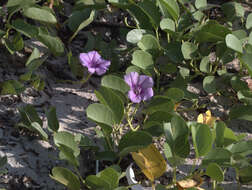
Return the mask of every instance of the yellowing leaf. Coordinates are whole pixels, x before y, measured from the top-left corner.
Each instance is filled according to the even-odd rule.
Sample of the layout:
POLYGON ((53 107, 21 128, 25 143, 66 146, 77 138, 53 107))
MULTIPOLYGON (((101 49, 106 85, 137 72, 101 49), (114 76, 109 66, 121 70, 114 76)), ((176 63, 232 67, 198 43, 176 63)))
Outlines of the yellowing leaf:
POLYGON ((180 103, 176 103, 174 106, 174 111, 177 111, 178 106, 179 108, 180 103))
POLYGON ((201 185, 203 181, 202 178, 197 178, 199 177, 195 178, 194 177, 191 179, 181 180, 176 182, 178 189, 178 190, 182 190, 186 189, 193 188, 193 187, 200 190, 201 189, 203 188, 197 187, 201 185))
POLYGON ((213 126, 216 120, 216 117, 212 117, 211 112, 210 110, 207 110, 206 113, 200 114, 198 115, 197 122, 200 123, 206 124, 210 126, 210 127, 214 127, 213 126))
POLYGON ((142 171, 145 175, 150 181, 154 181, 154 179, 160 177, 166 170, 166 162, 163 157, 157 149, 153 143, 146 148, 142 149, 137 152, 133 152, 131 153, 133 158, 138 166, 140 167, 142 171))

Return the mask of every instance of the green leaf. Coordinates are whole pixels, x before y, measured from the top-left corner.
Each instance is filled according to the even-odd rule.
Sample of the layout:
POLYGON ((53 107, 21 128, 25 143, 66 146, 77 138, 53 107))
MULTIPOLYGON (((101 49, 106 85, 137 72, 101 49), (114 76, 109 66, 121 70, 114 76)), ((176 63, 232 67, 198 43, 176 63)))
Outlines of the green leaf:
MULTIPOLYGON (((180 12, 179 7, 177 3, 177 1, 173 0, 160 0, 158 1, 159 3, 165 10, 163 10, 164 13, 168 13, 176 22, 178 20, 180 12)), ((167 17, 167 14, 163 15, 167 17)))
POLYGON ((130 89, 126 82, 124 80, 117 76, 113 75, 106 75, 102 78, 101 83, 101 85, 105 87, 111 88, 112 89, 117 90, 123 93, 125 93, 129 91, 130 89))
POLYGON ((72 40, 78 33, 80 31, 91 23, 92 23, 95 17, 95 12, 94 10, 90 11, 92 10, 89 11, 85 9, 84 11, 75 11, 71 16, 68 21, 68 25, 71 30, 74 31, 74 34, 70 37, 69 42, 73 41, 72 40))
POLYGON ((181 44, 177 42, 171 42, 173 43, 169 43, 166 48, 165 50, 165 54, 170 60, 171 61, 175 63, 181 63, 183 60, 183 55, 181 49, 181 44))
POLYGON ((211 20, 201 26, 194 34, 195 40, 201 43, 204 42, 213 42, 224 41, 225 38, 227 34, 230 34, 231 32, 228 28, 220 24, 216 21, 215 20, 211 20))
POLYGON ((63 145, 67 147, 72 150, 75 157, 76 157, 80 154, 80 150, 78 146, 78 144, 75 140, 74 135, 68 132, 64 131, 61 131, 54 134, 54 142, 56 146, 61 147, 59 146, 63 145))
POLYGON ((250 28, 252 28, 252 13, 250 13, 247 18, 246 23, 246 27, 249 31, 250 28))
POLYGON ((24 45, 24 43, 23 38, 22 38, 20 33, 16 33, 12 39, 5 39, 5 44, 10 52, 12 54, 17 51, 19 51, 23 49, 24 45))
POLYGON ((178 102, 184 98, 184 93, 181 89, 177 88, 170 88, 164 92, 164 95, 172 99, 172 100, 176 100, 174 101, 178 102))
POLYGON ((110 190, 110 186, 108 182, 105 181, 105 179, 103 179, 94 175, 89 175, 85 180, 87 185, 92 189, 90 190, 100 190, 98 189, 105 190, 110 190))
POLYGON ((252 182, 252 166, 250 165, 244 168, 238 169, 238 176, 239 182, 243 184, 247 184, 252 182))
POLYGON ((242 47, 242 43, 237 37, 232 34, 228 34, 225 39, 226 40, 226 44, 228 48, 229 48, 240 53, 243 53, 242 47))
POLYGON ((209 126, 204 124, 196 123, 198 124, 193 125, 191 129, 192 133, 193 144, 194 144, 196 155, 197 158, 205 155, 211 150, 212 146, 213 136, 212 138, 212 133, 209 126))
POLYGON ((243 91, 238 91, 237 96, 240 101, 245 103, 249 105, 252 105, 252 92, 249 90, 241 90, 243 91))
POLYGON ((10 7, 19 6, 23 7, 24 6, 30 6, 36 3, 36 1, 34 0, 8 0, 8 4, 7 2, 6 7, 10 7))
POLYGON ((6 32, 0 29, 0 40, 6 33, 6 32))
POLYGON ((48 136, 46 132, 42 129, 41 125, 37 122, 32 122, 31 124, 31 128, 38 132, 39 134, 40 135, 41 135, 44 140, 48 140, 48 136))
POLYGON ((239 3, 235 2, 230 2, 222 4, 221 9, 223 10, 224 14, 228 20, 232 21, 233 20, 238 17, 244 17, 244 13, 245 13, 243 6, 239 3))
POLYGON ((241 91, 245 90, 248 90, 248 86, 246 82, 242 80, 241 79, 241 78, 237 76, 233 76, 230 81, 231 83, 232 88, 236 90, 234 91, 238 91, 243 90, 241 91))
POLYGON ((226 127, 225 123, 222 121, 220 121, 216 123, 216 137, 215 142, 216 140, 216 145, 217 147, 221 147, 223 146, 225 147, 237 141, 238 141, 238 139, 232 130, 226 127))
POLYGON ((34 48, 32 53, 27 60, 25 65, 28 66, 34 59, 38 59, 40 57, 40 53, 38 49, 36 48, 34 48))
POLYGON ((98 123, 106 124, 107 125, 112 127, 115 123, 114 115, 112 111, 105 105, 96 103, 89 105, 87 109, 86 108, 87 117, 92 120, 98 123))
POLYGON ((143 36, 146 32, 146 30, 140 29, 134 29, 130 31, 127 33, 127 34, 126 38, 128 42, 135 44, 137 43, 141 40, 143 36))
POLYGON ((95 159, 102 161, 108 161, 113 162, 118 158, 116 153, 113 151, 104 151, 100 152, 96 152, 95 155, 95 159))
POLYGON ((161 136, 164 132, 163 126, 160 122, 156 121, 150 121, 152 120, 145 122, 143 127, 143 131, 145 131, 149 133, 150 134, 152 134, 152 136, 157 136, 157 137, 161 136))
POLYGON ((58 23, 57 22, 57 20, 55 16, 49 11, 45 9, 36 7, 29 7, 25 9, 24 10, 23 12, 24 16, 25 16, 29 18, 43 22, 54 24, 58 23))
POLYGON ((223 148, 213 148, 204 158, 202 161, 203 166, 204 165, 208 165, 210 163, 215 163, 221 166, 224 166, 229 164, 230 163, 231 153, 231 152, 223 148))
POLYGON ((78 157, 74 155, 74 151, 70 148, 62 144, 59 144, 59 151, 60 149, 59 158, 62 160, 66 160, 72 165, 76 167, 80 166, 79 165, 79 162, 78 157))
POLYGON ((10 94, 14 95, 19 94, 25 90, 25 88, 23 84, 16 80, 6 80, 8 81, 4 81, 2 84, 1 89, 2 87, 1 94, 3 95, 10 94))
POLYGON ((119 183, 119 174, 116 170, 111 167, 109 167, 105 169, 97 174, 97 178, 98 177, 104 180, 105 181, 110 185, 110 189, 114 189, 114 188, 118 187, 119 183))
POLYGON ((251 63, 252 57, 252 53, 245 52, 240 59, 240 60, 243 64, 248 70, 250 76, 252 76, 252 61, 251 63))
POLYGON ((51 36, 53 35, 48 34, 41 30, 39 30, 39 35, 38 33, 37 39, 40 41, 49 48, 49 49, 55 56, 59 56, 63 54, 64 52, 64 45, 61 40, 57 37, 51 36))
MULTIPOLYGON (((138 47, 144 51, 152 50, 157 52, 159 48, 159 45, 157 40, 155 36, 154 38, 154 36, 150 34, 145 34, 147 35, 144 35, 138 43, 137 42, 138 47)), ((150 53, 152 53, 151 51, 150 53)))
POLYGON ((141 50, 138 50, 134 51, 134 52, 132 56, 132 64, 141 68, 142 69, 147 70, 153 68, 154 63, 153 60, 152 55, 147 52, 141 50))
POLYGON ((198 9, 207 7, 207 0, 196 0, 195 3, 195 7, 198 9))
POLYGON ((229 115, 230 119, 241 119, 245 120, 252 121, 252 106, 250 105, 246 106, 248 105, 235 105, 237 106, 233 106, 230 111, 229 115))
POLYGON ((211 64, 208 56, 204 56, 206 57, 203 57, 200 63, 200 71, 206 73, 210 73, 212 70, 212 65, 211 64))
POLYGON ((119 143, 118 150, 119 148, 119 156, 122 157, 126 155, 131 152, 135 152, 140 149, 147 147, 148 145, 152 143, 152 136, 146 132, 141 131, 137 131, 135 132, 131 131, 131 132, 126 133, 122 138, 119 143))
POLYGON ((36 38, 38 34, 38 28, 35 26, 29 24, 25 22, 21 19, 17 19, 12 22, 12 28, 13 28, 19 32, 25 35, 30 38, 36 38))
POLYGON ((173 34, 175 31, 175 23, 172 19, 166 18, 164 19, 162 19, 160 23, 160 26, 161 30, 165 31, 165 32, 173 34))
POLYGON ((174 104, 172 100, 169 100, 171 99, 165 96, 154 96, 148 105, 146 109, 146 113, 151 114, 158 111, 173 112, 174 108, 174 104))
POLYGON ((120 123, 124 115, 124 108, 122 100, 114 93, 112 89, 105 87, 101 86, 99 90, 100 91, 95 91, 95 93, 100 102, 105 105, 109 107, 112 112, 114 116, 114 121, 118 124, 120 123))
POLYGON ((154 28, 158 28, 159 26, 161 16, 159 11, 155 4, 155 3, 150 0, 144 0, 146 1, 141 1, 141 2, 136 4, 145 14, 148 17, 154 28))
POLYGON ((80 183, 80 182, 77 176, 68 169, 67 168, 59 167, 54 167, 52 170, 52 175, 50 175, 51 178, 66 186, 69 190, 79 190, 81 188, 80 183))
POLYGON ((208 175, 210 177, 212 177, 210 178, 219 182, 222 182, 224 180, 224 176, 223 172, 221 168, 218 164, 214 163, 210 163, 207 168, 206 171, 206 175, 208 175))
POLYGON ((21 116, 21 120, 25 125, 29 126, 32 122, 36 122, 41 126, 43 126, 43 122, 38 115, 35 109, 32 105, 26 105, 26 106, 19 108, 18 109, 19 112, 21 116))
POLYGON ((232 144, 227 147, 227 151, 228 149, 231 153, 235 154, 240 153, 238 154, 243 154, 245 156, 249 155, 250 153, 251 155, 252 145, 252 141, 250 140, 246 141, 240 141, 236 143, 232 144))
POLYGON ((185 120, 184 122, 183 118, 177 115, 174 115, 171 120, 171 123, 164 123, 164 127, 166 140, 169 145, 171 148, 171 150, 174 154, 183 158, 186 158, 188 155, 190 151, 190 146, 188 138, 189 134, 189 130, 187 126, 185 120))
POLYGON ((188 42, 184 42, 182 45, 181 50, 184 57, 184 59, 193 59, 195 56, 196 50, 197 52, 197 46, 195 44, 188 42))
POLYGON ((240 40, 247 38, 247 34, 246 31, 241 29, 242 30, 238 30, 232 31, 233 36, 234 35, 240 40))
POLYGON ((92 148, 96 150, 99 149, 98 147, 92 139, 87 136, 81 134, 77 134, 75 137, 75 141, 79 143, 79 147, 86 148, 92 148))
POLYGON ((46 115, 48 122, 47 121, 48 125, 49 129, 50 129, 55 132, 57 132, 59 128, 59 124, 56 113, 56 109, 55 107, 51 107, 46 113, 46 115))
POLYGON ((214 76, 206 76, 203 81, 203 86, 204 90, 208 93, 213 93, 217 92, 216 87, 216 80, 214 76))

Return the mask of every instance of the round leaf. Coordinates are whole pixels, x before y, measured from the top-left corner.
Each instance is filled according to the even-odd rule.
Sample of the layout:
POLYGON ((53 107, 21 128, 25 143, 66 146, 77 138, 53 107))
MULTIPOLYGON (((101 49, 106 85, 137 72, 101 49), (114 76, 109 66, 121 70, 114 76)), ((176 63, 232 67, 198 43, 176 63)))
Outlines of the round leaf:
POLYGON ((87 109, 86 108, 87 117, 92 120, 98 123, 102 123, 112 127, 113 126, 115 122, 114 117, 114 113, 113 115, 112 111, 106 106, 102 104, 97 103, 89 105, 87 109))
POLYGON ((161 22, 160 23, 160 28, 165 31, 169 33, 171 32, 171 33, 175 32, 175 23, 172 19, 166 18, 164 20, 163 18, 161 22))
POLYGON ((229 164, 231 156, 231 152, 223 148, 215 148, 213 149, 206 155, 202 161, 203 166, 204 165, 208 165, 210 163, 215 163, 221 166, 223 166, 229 164))
POLYGON ((129 87, 125 82, 124 80, 117 76, 113 75, 107 75, 103 77, 101 81, 101 85, 106 87, 111 88, 115 90, 117 90, 123 93, 124 93, 128 92, 130 88, 129 87))
POLYGON ((178 102, 184 98, 184 93, 181 89, 177 88, 170 88, 166 91, 165 91, 164 95, 176 101, 177 102, 178 102))
POLYGON ((134 44, 138 43, 142 38, 143 34, 147 33, 146 32, 145 30, 141 29, 134 29, 129 32, 128 33, 126 37, 127 41, 134 44))
POLYGON ((182 44, 182 48, 181 46, 182 53, 185 59, 192 59, 194 56, 194 54, 197 50, 197 46, 194 44, 189 42, 185 42, 182 44))
POLYGON ((224 175, 222 170, 218 164, 214 163, 210 163, 207 168, 206 171, 206 175, 210 176, 211 178, 212 179, 220 182, 224 180, 224 175))
POLYGON ((204 90, 208 93, 215 93, 216 91, 216 81, 214 76, 208 76, 204 78, 203 82, 203 86, 204 90))
POLYGON ((132 64, 141 68, 145 70, 149 70, 148 69, 153 67, 154 63, 152 57, 152 55, 147 52, 145 52, 141 50, 138 50, 134 51, 134 52, 132 56, 133 57, 132 61, 132 64))
POLYGON ((226 41, 227 48, 228 47, 231 49, 240 53, 243 53, 242 47, 242 43, 236 36, 232 34, 228 34, 225 39, 226 41))
POLYGON ((137 45, 138 45, 138 47, 144 51, 151 50, 155 50, 159 49, 159 45, 157 40, 154 36, 150 34, 145 34, 147 35, 144 35, 140 41, 139 41, 137 45))

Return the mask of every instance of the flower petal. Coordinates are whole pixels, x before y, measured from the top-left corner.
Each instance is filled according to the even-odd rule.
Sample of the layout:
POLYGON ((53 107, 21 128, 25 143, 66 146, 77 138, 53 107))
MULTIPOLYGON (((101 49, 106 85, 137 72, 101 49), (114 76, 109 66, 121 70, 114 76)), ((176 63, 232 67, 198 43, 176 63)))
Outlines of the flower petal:
POLYGON ((141 98, 143 98, 141 99, 145 101, 150 99, 154 94, 153 89, 151 88, 145 88, 147 89, 142 89, 141 98))
POLYGON ((88 67, 91 61, 88 55, 88 53, 80 53, 79 58, 82 65, 88 67))
POLYGON ((102 59, 101 59, 96 66, 95 71, 96 69, 96 73, 99 75, 102 75, 107 71, 109 66, 110 66, 110 61, 109 61, 102 59))
POLYGON ((124 76, 124 79, 126 83, 131 87, 129 88, 132 88, 138 84, 138 82, 139 74, 136 72, 132 72, 124 76))
POLYGON ((152 88, 154 83, 152 78, 148 76, 144 75, 141 75, 139 76, 139 80, 138 84, 143 88, 152 88))
POLYGON ((99 59, 101 59, 101 58, 100 54, 96 51, 92 51, 88 52, 88 55, 91 61, 92 65, 93 65, 97 64, 95 63, 99 61, 99 59))
POLYGON ((93 72, 94 74, 96 70, 94 69, 96 68, 91 67, 88 67, 88 71, 93 74, 93 72))
POLYGON ((140 103, 141 101, 142 100, 140 95, 136 95, 134 91, 132 90, 131 89, 128 93, 128 96, 130 100, 134 103, 140 103))

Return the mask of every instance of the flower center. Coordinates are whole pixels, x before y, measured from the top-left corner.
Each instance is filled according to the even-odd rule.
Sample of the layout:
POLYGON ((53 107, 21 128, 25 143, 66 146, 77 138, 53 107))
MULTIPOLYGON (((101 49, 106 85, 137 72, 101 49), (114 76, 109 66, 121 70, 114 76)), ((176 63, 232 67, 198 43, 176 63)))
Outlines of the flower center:
POLYGON ((137 95, 141 94, 142 88, 138 86, 137 85, 134 89, 134 93, 137 95))

